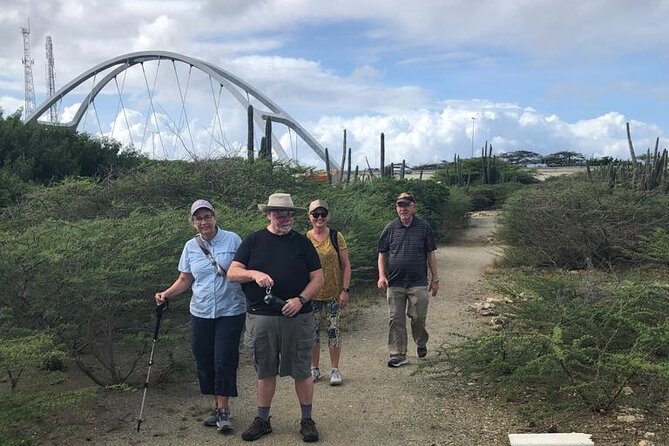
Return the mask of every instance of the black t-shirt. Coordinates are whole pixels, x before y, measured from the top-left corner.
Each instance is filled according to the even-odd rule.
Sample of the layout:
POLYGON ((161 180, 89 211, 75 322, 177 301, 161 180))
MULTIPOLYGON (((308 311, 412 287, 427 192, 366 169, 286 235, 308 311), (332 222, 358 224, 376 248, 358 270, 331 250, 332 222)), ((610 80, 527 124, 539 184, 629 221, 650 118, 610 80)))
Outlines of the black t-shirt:
MULTIPOLYGON (((247 270, 257 270, 267 274, 275 281, 271 291, 273 295, 285 300, 299 296, 310 280, 310 273, 321 269, 321 264, 317 253, 311 242, 303 235, 293 230, 285 235, 275 235, 265 228, 249 235, 240 245, 233 260, 244 264, 247 270)), ((247 299, 247 312, 254 314, 269 315, 281 315, 280 310, 275 310, 263 302, 267 290, 258 286, 255 281, 241 284, 247 299)), ((312 307, 309 303, 301 309, 299 313, 307 313, 312 311, 312 307)))

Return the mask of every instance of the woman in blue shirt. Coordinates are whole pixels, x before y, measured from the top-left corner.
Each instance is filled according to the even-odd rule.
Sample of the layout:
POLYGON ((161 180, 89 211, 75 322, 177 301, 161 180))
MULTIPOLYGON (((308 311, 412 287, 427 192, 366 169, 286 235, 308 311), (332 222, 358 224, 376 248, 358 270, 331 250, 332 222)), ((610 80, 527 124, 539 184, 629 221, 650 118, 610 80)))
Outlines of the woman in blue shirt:
POLYGON ((178 264, 179 276, 169 288, 154 295, 157 304, 192 289, 192 297, 190 302, 192 349, 196 362, 201 394, 214 395, 215 405, 213 412, 203 420, 206 426, 216 426, 223 434, 231 431, 229 398, 237 396, 237 371, 239 363, 239 344, 244 325, 246 308, 245 297, 239 284, 227 282, 226 272, 241 242, 239 235, 218 227, 214 207, 207 201, 199 198, 191 206, 191 222, 199 234, 186 242, 178 264))

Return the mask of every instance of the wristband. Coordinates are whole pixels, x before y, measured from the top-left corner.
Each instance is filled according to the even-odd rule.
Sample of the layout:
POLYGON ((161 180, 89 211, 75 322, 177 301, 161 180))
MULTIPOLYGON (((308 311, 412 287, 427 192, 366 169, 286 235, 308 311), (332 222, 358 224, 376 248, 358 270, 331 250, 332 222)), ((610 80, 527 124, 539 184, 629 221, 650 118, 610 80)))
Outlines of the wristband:
POLYGON ((348 288, 343 288, 342 291, 348 293, 350 292, 350 288, 346 287, 348 288))
POLYGON ((308 302, 308 298, 307 300, 304 296, 300 295, 298 298, 302 306, 306 305, 308 302))
POLYGON ((432 279, 431 282, 435 283, 439 283, 439 279, 438 278, 436 279, 432 279))

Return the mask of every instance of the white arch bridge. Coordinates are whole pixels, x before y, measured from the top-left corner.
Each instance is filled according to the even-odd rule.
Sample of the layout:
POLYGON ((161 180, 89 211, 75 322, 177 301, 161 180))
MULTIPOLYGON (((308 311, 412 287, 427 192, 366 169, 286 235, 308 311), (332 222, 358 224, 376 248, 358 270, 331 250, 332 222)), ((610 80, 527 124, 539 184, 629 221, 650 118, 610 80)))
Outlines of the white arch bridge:
MULTIPOLYGON (((242 152, 246 153, 247 132, 255 126, 264 132, 267 120, 285 125, 287 130, 282 139, 292 150, 289 156, 272 126, 271 146, 275 156, 281 160, 297 159, 298 136, 322 161, 326 159, 325 151, 319 143, 306 129, 270 98, 234 74, 206 61, 167 51, 141 51, 114 57, 87 70, 61 88, 26 117, 26 122, 62 126, 118 139, 142 151, 166 157, 181 157, 185 154, 192 158, 242 152), (54 115, 58 116, 57 121, 42 120, 54 115), (252 117, 248 111, 252 105, 252 117), (55 108, 56 114, 50 113, 55 108), (223 95, 224 90, 230 94, 223 95)), ((330 159, 331 169, 339 169, 337 163, 330 159)))

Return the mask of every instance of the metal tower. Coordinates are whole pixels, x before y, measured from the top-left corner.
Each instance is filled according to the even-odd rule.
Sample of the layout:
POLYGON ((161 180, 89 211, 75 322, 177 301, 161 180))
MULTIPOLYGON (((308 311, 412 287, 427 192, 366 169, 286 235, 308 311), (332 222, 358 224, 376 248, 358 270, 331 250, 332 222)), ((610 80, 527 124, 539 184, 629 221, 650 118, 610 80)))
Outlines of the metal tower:
MULTIPOLYGON (((48 98, 50 98, 54 95, 55 91, 55 84, 54 61, 52 42, 51 36, 46 36, 46 55, 47 65, 46 67, 47 71, 46 76, 47 84, 48 98)), ((49 119, 51 123, 57 123, 57 106, 55 103, 49 110, 49 119)))
POLYGON ((30 31, 30 20, 28 23, 28 28, 21 27, 23 37, 24 51, 24 56, 22 61, 24 68, 25 96, 25 108, 23 113, 24 117, 24 120, 30 115, 35 107, 35 95, 32 70, 35 61, 31 58, 30 51, 30 43, 29 39, 30 31))

